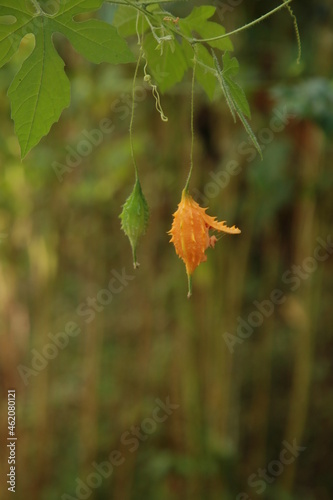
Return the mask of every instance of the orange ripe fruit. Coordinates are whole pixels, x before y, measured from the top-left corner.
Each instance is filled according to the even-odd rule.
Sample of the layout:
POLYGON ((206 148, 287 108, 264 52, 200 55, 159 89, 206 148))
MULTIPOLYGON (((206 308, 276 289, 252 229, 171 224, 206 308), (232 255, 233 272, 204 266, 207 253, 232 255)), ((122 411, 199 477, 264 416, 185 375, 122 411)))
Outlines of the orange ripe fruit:
POLYGON ((217 239, 214 235, 210 237, 209 230, 215 230, 231 234, 238 234, 241 232, 236 226, 228 227, 225 223, 225 221, 221 222, 217 221, 216 217, 212 217, 206 214, 207 208, 203 208, 190 196, 186 190, 183 190, 182 197, 177 210, 173 215, 173 221, 171 229, 168 233, 172 236, 170 242, 174 243, 175 250, 178 256, 184 261, 188 278, 189 286, 188 297, 191 297, 191 276, 193 272, 200 263, 207 260, 205 253, 206 249, 210 246, 214 248, 217 239))

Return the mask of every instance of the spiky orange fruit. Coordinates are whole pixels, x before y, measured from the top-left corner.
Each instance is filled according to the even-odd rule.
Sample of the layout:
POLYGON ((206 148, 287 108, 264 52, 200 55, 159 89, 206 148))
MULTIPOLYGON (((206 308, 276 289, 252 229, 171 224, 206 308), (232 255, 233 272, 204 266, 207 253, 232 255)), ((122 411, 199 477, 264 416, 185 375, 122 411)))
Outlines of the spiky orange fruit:
POLYGON ((241 232, 236 226, 228 227, 224 221, 220 222, 217 219, 206 214, 207 208, 203 208, 196 202, 193 199, 186 190, 183 190, 182 197, 177 210, 173 215, 173 221, 171 229, 168 233, 172 236, 170 242, 173 243, 177 254, 185 263, 189 284, 188 298, 191 296, 191 275, 199 264, 207 260, 205 252, 209 246, 214 247, 217 240, 216 236, 210 236, 209 230, 215 230, 231 234, 238 234, 241 232))

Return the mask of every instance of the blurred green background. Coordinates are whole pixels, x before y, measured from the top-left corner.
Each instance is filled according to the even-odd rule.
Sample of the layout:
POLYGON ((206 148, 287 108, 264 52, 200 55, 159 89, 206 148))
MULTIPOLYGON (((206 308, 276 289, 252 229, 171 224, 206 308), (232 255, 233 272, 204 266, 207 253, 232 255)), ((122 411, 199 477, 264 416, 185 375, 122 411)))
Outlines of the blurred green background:
MULTIPOLYGON (((285 10, 232 39, 241 68, 239 79, 250 99, 253 126, 263 150, 263 162, 254 151, 240 123, 234 124, 221 94, 211 105, 199 90, 195 96, 195 171, 191 182, 193 196, 213 215, 241 228, 241 236, 223 238, 193 275, 193 297, 188 301, 185 267, 177 257, 167 234, 188 173, 190 142, 190 75, 161 101, 169 123, 161 122, 150 92, 139 75, 134 130, 134 144, 143 188, 151 210, 150 226, 138 250, 140 269, 133 271, 129 242, 120 229, 119 212, 135 181, 128 138, 130 95, 134 67, 87 64, 62 37, 56 40, 72 85, 72 103, 46 138, 21 162, 6 91, 32 40, 25 39, 20 52, 0 73, 0 354, 1 376, 1 498, 9 497, 5 476, 8 472, 7 423, 7 389, 17 389, 17 444, 16 499, 46 500, 82 498, 105 500, 234 499, 331 500, 333 496, 333 413, 331 355, 333 343, 332 318, 332 245, 323 260, 313 259, 320 240, 332 242, 333 41, 331 0, 293 2, 302 40, 302 63, 296 66, 297 46, 291 18, 285 10), (274 289, 281 290, 281 304, 266 305, 269 312, 259 320, 257 302, 268 301, 274 289), (285 443, 304 447, 283 462, 285 443), (104 119, 109 119, 110 131, 95 135, 104 119), (237 332, 240 322, 256 322, 258 326, 243 327, 243 339, 237 332), (115 279, 110 293, 100 292, 118 274, 128 277, 115 279), (74 327, 76 336, 58 334, 74 327), (65 348, 58 347, 52 338, 63 339, 65 348), (162 410, 169 400, 172 409, 162 410), (59 174, 63 164, 68 170, 59 174)), ((216 20, 232 30, 278 5, 274 1, 217 1, 216 20)), ((186 16, 194 3, 167 6, 174 15, 186 16)), ((112 20, 113 9, 105 8, 101 15, 112 20)))

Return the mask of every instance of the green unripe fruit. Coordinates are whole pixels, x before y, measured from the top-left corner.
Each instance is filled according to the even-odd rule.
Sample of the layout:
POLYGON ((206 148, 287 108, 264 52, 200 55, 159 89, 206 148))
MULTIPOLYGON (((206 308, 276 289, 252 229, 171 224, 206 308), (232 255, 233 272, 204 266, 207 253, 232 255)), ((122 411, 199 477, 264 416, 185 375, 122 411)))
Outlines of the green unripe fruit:
POLYGON ((123 209, 120 215, 121 223, 121 227, 130 240, 131 248, 132 246, 133 262, 134 268, 138 268, 139 264, 137 261, 136 254, 137 244, 139 239, 145 232, 148 226, 149 212, 149 208, 146 200, 143 194, 139 180, 137 179, 131 194, 129 196, 123 206, 123 209))

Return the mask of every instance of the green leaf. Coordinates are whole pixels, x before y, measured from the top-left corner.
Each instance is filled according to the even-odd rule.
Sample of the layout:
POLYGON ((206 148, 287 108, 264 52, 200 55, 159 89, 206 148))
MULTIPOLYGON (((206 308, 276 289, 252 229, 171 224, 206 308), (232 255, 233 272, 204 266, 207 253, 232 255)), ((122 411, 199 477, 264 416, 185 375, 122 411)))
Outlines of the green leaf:
MULTIPOLYGON (((118 33, 123 37, 127 37, 136 34, 137 14, 136 10, 129 6, 119 6, 114 16, 113 24, 117 29, 118 33)), ((149 26, 147 21, 140 16, 139 20, 138 29, 140 35, 146 32, 149 26)), ((147 10, 152 10, 151 8, 147 10)))
POLYGON ((177 83, 181 81, 188 66, 182 47, 177 40, 163 41, 162 46, 159 46, 152 34, 148 34, 144 40, 144 49, 150 71, 160 90, 163 93, 177 83))
POLYGON ((20 142, 22 158, 26 155, 30 149, 36 145, 44 135, 48 133, 52 124, 58 120, 63 109, 70 104, 70 87, 69 82, 64 72, 64 63, 55 50, 49 33, 47 29, 36 34, 36 46, 32 53, 25 61, 13 81, 8 92, 12 106, 12 117, 15 123, 15 130, 20 142))
MULTIPOLYGON (((189 16, 179 21, 179 28, 186 36, 191 37, 193 33, 197 33, 203 39, 218 37, 225 34, 225 28, 221 25, 217 23, 209 21, 207 20, 214 15, 216 8, 212 6, 202 6, 200 7, 194 7, 189 16)), ((233 46, 229 36, 218 40, 206 42, 212 47, 219 49, 223 51, 228 50, 233 50, 233 46)))
POLYGON ((4 16, 8 15, 13 16, 17 20, 12 24, 0 24, 0 68, 9 61, 18 49, 23 35, 20 33, 29 25, 31 18, 31 12, 27 10, 27 6, 25 0, 18 0, 13 7, 13 0, 0 0, 0 16, 4 16))
POLYGON ((206 93, 210 100, 212 100, 214 96, 216 88, 216 76, 210 72, 208 68, 214 69, 214 62, 212 56, 204 46, 198 45, 196 48, 197 61, 195 77, 198 82, 202 87, 206 93), (205 64, 206 68, 203 66, 205 64))
POLYGON ((231 79, 238 73, 239 67, 238 61, 234 58, 230 58, 228 51, 222 56, 223 67, 222 71, 216 56, 212 50, 212 52, 218 79, 230 110, 235 121, 236 116, 238 116, 254 145, 262 158, 262 152, 259 144, 245 116, 250 116, 250 109, 245 94, 239 85, 231 79))
POLYGON ((233 99, 237 105, 244 115, 250 118, 251 115, 249 105, 247 99, 243 90, 238 83, 233 81, 233 77, 237 75, 239 71, 239 63, 235 57, 231 58, 229 52, 227 52, 222 56, 223 66, 223 76, 228 86, 233 99))
POLYGON ((238 74, 239 72, 239 65, 238 61, 235 56, 231 58, 229 52, 227 52, 222 56, 223 66, 223 73, 226 78, 232 78, 238 74))
MULTIPOLYGON (((196 64, 195 76, 196 80, 202 88, 210 100, 212 101, 214 97, 216 88, 217 80, 215 75, 216 71, 213 58, 206 48, 202 44, 197 44, 195 47, 197 63, 196 64)), ((184 53, 185 53, 188 64, 189 67, 193 67, 193 62, 194 54, 193 47, 188 43, 183 43, 184 53)))
POLYGON ((83 13, 91 12, 100 8, 104 0, 60 0, 58 12, 51 15, 43 11, 42 6, 30 0, 0 0, 0 16, 14 16, 16 21, 12 24, 0 24, 0 67, 9 61, 19 47, 21 39, 28 33, 33 33, 35 37, 35 47, 14 78, 9 90, 12 107, 12 114, 23 157, 48 133, 51 127, 59 118, 63 109, 69 105, 70 99, 70 93, 69 82, 64 71, 64 64, 54 48, 52 38, 54 32, 58 32, 64 35, 71 43, 75 49, 90 61, 96 63, 104 62, 115 63, 124 63, 133 61, 134 57, 124 39, 120 37, 115 27, 99 20, 91 19, 80 22, 74 21, 73 17, 83 13))
MULTIPOLYGON (((137 12, 132 8, 128 6, 122 6, 120 5, 117 10, 114 16, 113 25, 117 28, 118 32, 121 36, 126 37, 136 34, 137 12)), ((141 21, 140 26, 141 28, 141 21)))
POLYGON ((185 19, 186 23, 191 26, 194 27, 206 21, 213 16, 216 10, 217 9, 213 6, 209 6, 205 5, 207 6, 194 7, 190 14, 185 19))
POLYGON ((60 18, 54 20, 54 30, 60 32, 66 36, 76 50, 91 62, 96 63, 107 62, 116 64, 119 63, 132 62, 134 59, 132 54, 129 50, 124 40, 120 38, 115 28, 102 21, 94 20, 90 20, 83 22, 77 23, 72 20, 60 18))

